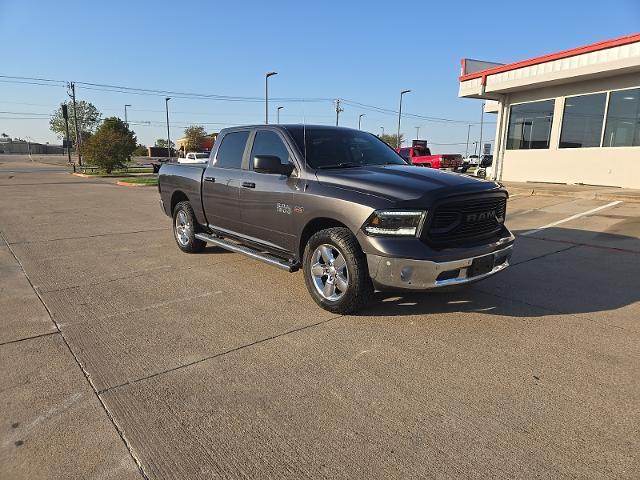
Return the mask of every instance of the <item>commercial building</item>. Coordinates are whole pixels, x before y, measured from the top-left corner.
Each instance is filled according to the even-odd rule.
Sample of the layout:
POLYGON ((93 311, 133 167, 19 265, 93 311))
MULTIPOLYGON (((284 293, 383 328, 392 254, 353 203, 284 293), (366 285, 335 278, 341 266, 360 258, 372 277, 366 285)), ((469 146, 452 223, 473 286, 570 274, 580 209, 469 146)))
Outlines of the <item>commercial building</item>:
MULTIPOLYGON (((212 133, 207 135, 202 138, 199 146, 201 151, 210 151, 214 144, 217 137, 217 133, 212 133)), ((187 153, 186 148, 189 141, 187 137, 184 137, 176 140, 176 145, 179 152, 182 157, 187 153)))
POLYGON ((459 88, 459 97, 482 99, 487 101, 486 111, 497 112, 493 165, 487 177, 508 181, 533 181, 615 186, 640 189, 640 33, 509 64, 502 64, 463 59, 459 88))
POLYGON ((51 154, 62 155, 67 151, 60 145, 55 145, 36 143, 19 139, 12 139, 7 137, 5 138, 0 138, 0 154, 51 154))

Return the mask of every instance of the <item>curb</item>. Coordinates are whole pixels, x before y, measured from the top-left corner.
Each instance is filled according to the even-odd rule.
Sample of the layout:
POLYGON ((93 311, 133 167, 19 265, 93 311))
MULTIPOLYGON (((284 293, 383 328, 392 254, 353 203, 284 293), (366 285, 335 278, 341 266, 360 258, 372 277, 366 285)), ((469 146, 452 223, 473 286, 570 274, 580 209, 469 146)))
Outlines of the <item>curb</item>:
POLYGON ((157 187, 157 185, 150 184, 132 183, 124 181, 117 181, 116 184, 120 186, 133 187, 157 187))
POLYGON ((94 178, 95 176, 84 174, 82 173, 72 172, 71 175, 80 177, 85 178, 94 178))
POLYGON ((538 190, 531 188, 519 188, 507 188, 510 195, 523 195, 532 196, 534 195, 560 197, 585 199, 607 201, 620 201, 636 203, 640 203, 640 195, 627 194, 614 192, 599 192, 595 191, 587 192, 569 192, 561 190, 550 190, 544 189, 538 190))

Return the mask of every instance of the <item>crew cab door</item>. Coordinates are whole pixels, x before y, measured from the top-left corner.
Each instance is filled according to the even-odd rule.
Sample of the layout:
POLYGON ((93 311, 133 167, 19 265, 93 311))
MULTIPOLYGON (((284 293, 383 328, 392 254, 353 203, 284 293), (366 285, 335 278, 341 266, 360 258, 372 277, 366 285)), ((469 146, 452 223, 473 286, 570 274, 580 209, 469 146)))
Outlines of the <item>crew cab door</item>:
POLYGON ((249 130, 227 132, 223 137, 214 157, 205 170, 202 181, 202 198, 205 214, 209 225, 225 230, 237 232, 241 226, 240 217, 239 190, 243 171, 241 169, 249 136, 249 130))
POLYGON ((253 170, 253 158, 258 155, 278 156, 283 164, 294 163, 293 156, 284 138, 276 130, 258 129, 255 134, 247 169, 241 184, 240 193, 241 217, 243 224, 242 230, 248 235, 279 249, 292 253, 298 247, 293 233, 294 195, 299 187, 298 169, 294 169, 292 175, 258 173, 253 170))

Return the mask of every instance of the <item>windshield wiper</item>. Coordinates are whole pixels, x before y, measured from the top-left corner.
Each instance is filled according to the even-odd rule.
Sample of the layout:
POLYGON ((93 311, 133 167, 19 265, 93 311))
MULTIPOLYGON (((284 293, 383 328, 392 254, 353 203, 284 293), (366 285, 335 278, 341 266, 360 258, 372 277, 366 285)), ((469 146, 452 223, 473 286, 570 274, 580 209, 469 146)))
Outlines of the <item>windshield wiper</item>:
POLYGON ((343 168, 353 168, 362 167, 363 165, 350 162, 344 162, 335 165, 331 165, 319 166, 318 169, 343 168))

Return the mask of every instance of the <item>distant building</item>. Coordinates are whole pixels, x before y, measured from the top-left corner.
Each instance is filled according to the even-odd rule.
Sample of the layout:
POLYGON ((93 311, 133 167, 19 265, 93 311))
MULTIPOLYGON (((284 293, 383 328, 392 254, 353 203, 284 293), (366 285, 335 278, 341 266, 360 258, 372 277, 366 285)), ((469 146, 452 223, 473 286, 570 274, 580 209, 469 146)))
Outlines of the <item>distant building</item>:
POLYGON ((494 146, 494 163, 489 175, 497 179, 515 181, 535 181, 619 186, 640 189, 640 33, 504 65, 463 59, 459 87, 459 97, 487 99, 485 110, 497 113, 497 124, 494 146))
POLYGON ((60 145, 53 145, 30 142, 20 139, 13 139, 6 137, 0 137, 0 154, 56 154, 61 155, 65 153, 64 148, 60 145))
MULTIPOLYGON (((216 133, 211 133, 204 137, 200 145, 200 151, 210 151, 214 144, 218 134, 216 133)), ((186 153, 185 150, 188 141, 186 137, 176 140, 176 144, 178 152, 183 156, 186 153)))

